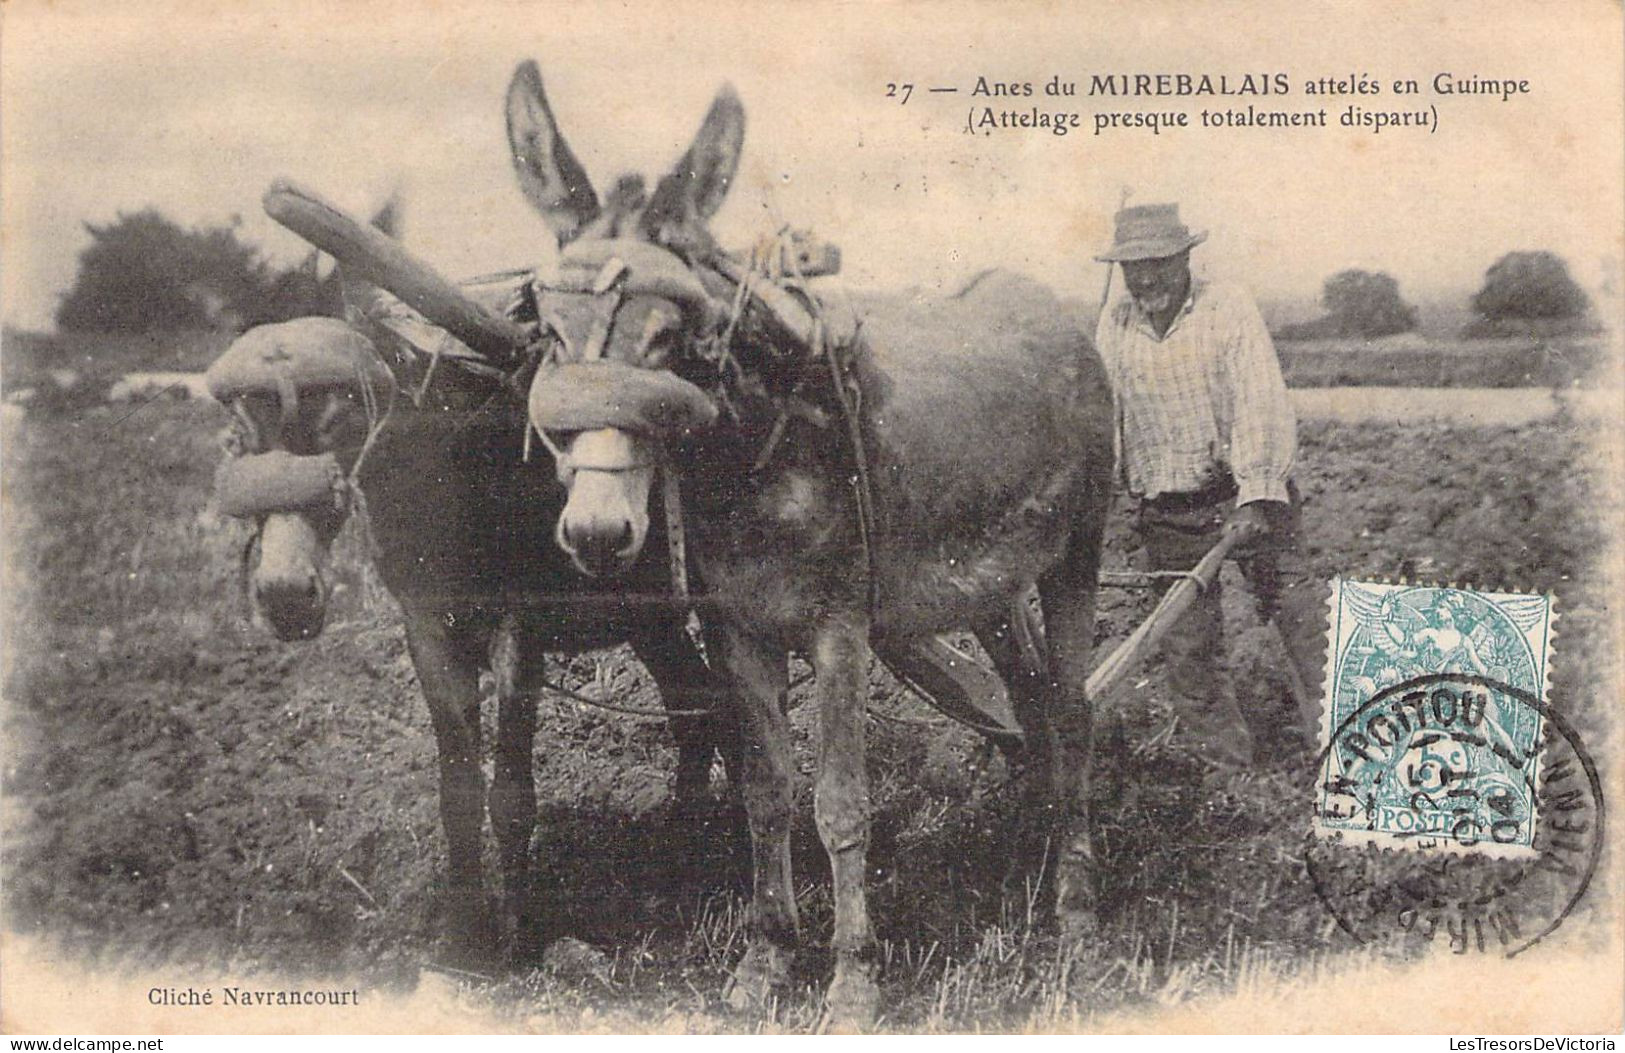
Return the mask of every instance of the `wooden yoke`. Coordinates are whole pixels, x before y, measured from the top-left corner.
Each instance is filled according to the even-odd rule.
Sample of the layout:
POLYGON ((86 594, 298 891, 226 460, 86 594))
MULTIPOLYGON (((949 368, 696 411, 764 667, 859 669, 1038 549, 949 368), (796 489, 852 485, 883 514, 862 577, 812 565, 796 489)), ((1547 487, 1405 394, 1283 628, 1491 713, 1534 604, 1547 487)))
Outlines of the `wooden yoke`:
MULTIPOLYGON (((388 235, 357 220, 316 193, 287 180, 276 180, 266 192, 262 203, 269 216, 336 260, 356 276, 391 293, 470 348, 498 363, 506 362, 530 343, 526 329, 479 306, 455 285, 388 235)), ((793 295, 769 281, 750 281, 751 292, 766 311, 795 339, 810 347, 816 337, 816 319, 793 295)), ((743 285, 749 278, 749 268, 728 256, 720 256, 709 263, 732 282, 743 285)))
POLYGON ((335 259, 357 277, 386 290, 495 365, 506 365, 530 343, 530 334, 518 324, 487 311, 396 240, 350 216, 315 193, 285 180, 276 180, 266 192, 262 202, 268 215, 335 259))
MULTIPOLYGON (((1002 681, 981 663, 940 636, 917 641, 903 649, 888 649, 879 655, 889 668, 941 711, 1002 746, 1020 744, 1022 737, 1002 681)), ((1167 591, 1149 616, 1093 670, 1086 683, 1086 696, 1097 705, 1153 652, 1198 597, 1215 582, 1230 551, 1246 537, 1233 533, 1222 538, 1193 569, 1167 591)), ((1029 592, 1017 597, 1015 619, 1025 617, 1029 592)))

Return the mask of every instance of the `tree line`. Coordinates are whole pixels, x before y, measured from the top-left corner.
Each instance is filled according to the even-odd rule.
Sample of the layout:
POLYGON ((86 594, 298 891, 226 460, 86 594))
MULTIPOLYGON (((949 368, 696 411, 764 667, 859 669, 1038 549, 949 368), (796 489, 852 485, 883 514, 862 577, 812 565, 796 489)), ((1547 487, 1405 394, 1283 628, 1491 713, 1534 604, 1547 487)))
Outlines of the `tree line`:
MULTIPOLYGON (((239 235, 239 221, 187 229, 150 207, 101 225, 85 224, 91 241, 79 255, 77 277, 54 312, 57 328, 68 331, 143 332, 207 329, 235 330, 307 314, 339 314, 343 304, 337 272, 320 273, 315 252, 294 267, 278 267, 239 235)), ((1584 325, 1590 304, 1560 256, 1548 251, 1507 252, 1487 270, 1482 288, 1469 301, 1476 318, 1463 336, 1523 335, 1534 329, 1551 332, 1584 325)), ((1397 282, 1387 273, 1348 268, 1325 279, 1320 302, 1326 314, 1309 322, 1280 328, 1282 338, 1375 338, 1415 330, 1418 310, 1404 300, 1397 282)), ((393 234, 398 226, 398 204, 392 199, 372 218, 375 225, 393 234)))
MULTIPOLYGON (((53 319, 60 331, 142 333, 214 329, 238 331, 257 325, 307 315, 339 315, 344 303, 337 269, 322 273, 314 250, 294 266, 277 266, 240 234, 240 217, 226 224, 186 228, 151 207, 132 213, 120 212, 115 220, 101 225, 85 223, 91 241, 80 253, 75 281, 58 302, 53 319)), ((372 218, 373 225, 393 235, 397 232, 399 207, 393 197, 372 218)))
MULTIPOLYGON (((1589 328, 1589 299, 1570 274, 1566 262, 1553 252, 1543 251, 1509 251, 1487 269, 1482 287, 1468 301, 1476 318, 1462 332, 1463 337, 1550 335, 1589 328)), ((1416 330, 1419 311, 1402 297, 1398 283, 1387 273, 1348 268, 1331 276, 1324 283, 1320 302, 1326 314, 1312 321, 1281 327, 1277 335, 1286 339, 1347 338, 1377 338, 1416 330)))

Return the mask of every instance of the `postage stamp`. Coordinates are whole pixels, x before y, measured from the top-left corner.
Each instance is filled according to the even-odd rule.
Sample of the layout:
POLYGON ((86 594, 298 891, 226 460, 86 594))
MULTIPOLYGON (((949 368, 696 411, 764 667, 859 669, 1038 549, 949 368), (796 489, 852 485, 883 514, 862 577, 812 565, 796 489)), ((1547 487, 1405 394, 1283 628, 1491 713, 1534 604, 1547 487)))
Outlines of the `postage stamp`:
POLYGON ((1321 726, 1322 763, 1314 819, 1315 832, 1348 843, 1515 858, 1534 856, 1554 615, 1550 596, 1337 579, 1330 602, 1330 653, 1321 726))
POLYGON ((1602 785, 1595 761, 1563 710, 1521 689, 1475 674, 1443 672, 1401 681, 1380 691, 1343 722, 1343 731, 1321 754, 1322 818, 1308 838, 1306 861, 1317 894, 1344 932, 1358 942, 1448 946, 1453 953, 1520 954, 1555 931, 1581 902, 1600 862, 1607 823, 1602 785), (1398 769, 1358 758, 1383 736, 1397 741, 1386 749, 1413 756, 1398 769), (1399 739, 1378 716, 1397 724, 1396 703, 1413 729, 1426 718, 1431 727, 1399 739), (1506 728, 1539 728, 1532 751, 1508 744, 1517 736, 1506 728), (1318 824, 1360 818, 1360 808, 1391 810, 1365 823, 1336 828, 1318 824), (1407 800, 1389 788, 1417 783, 1407 800), (1527 714, 1509 721, 1509 710, 1527 714))

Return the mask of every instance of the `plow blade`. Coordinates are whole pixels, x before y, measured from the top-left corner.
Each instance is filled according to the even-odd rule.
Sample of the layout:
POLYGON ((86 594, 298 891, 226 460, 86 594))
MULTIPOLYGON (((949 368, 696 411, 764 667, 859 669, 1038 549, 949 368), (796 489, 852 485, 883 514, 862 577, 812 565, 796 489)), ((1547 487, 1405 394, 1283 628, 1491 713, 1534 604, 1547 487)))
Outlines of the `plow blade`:
MULTIPOLYGON (((877 648, 877 656, 898 678, 945 715, 977 731, 1001 747, 1020 747, 1023 738, 1002 679, 984 664, 939 636, 898 648, 877 648)), ((1092 705, 1103 699, 1151 653, 1193 603, 1215 581, 1230 550, 1244 539, 1240 534, 1223 537, 1188 574, 1168 590, 1151 614, 1093 670, 1086 683, 1086 693, 1092 705)), ((1017 604, 1018 625, 1031 635, 1031 643, 1023 639, 1024 663, 1041 661, 1042 635, 1036 622, 1025 617, 1027 611, 1024 599, 1017 604)))
POLYGON ((934 637, 899 648, 880 648, 876 653, 884 665, 899 679, 945 715, 975 730, 1001 747, 1013 748, 1021 746, 1022 735, 1011 708, 1006 688, 1000 677, 985 664, 955 647, 942 637, 934 637))

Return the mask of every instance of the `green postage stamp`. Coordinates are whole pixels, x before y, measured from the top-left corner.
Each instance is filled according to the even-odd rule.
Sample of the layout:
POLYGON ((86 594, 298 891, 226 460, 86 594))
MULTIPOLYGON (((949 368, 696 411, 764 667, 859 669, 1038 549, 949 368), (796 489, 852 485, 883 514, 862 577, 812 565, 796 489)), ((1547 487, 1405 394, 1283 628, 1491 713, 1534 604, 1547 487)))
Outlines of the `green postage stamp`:
POLYGON ((1534 856, 1547 716, 1547 689, 1554 615, 1550 596, 1336 579, 1330 603, 1329 660, 1320 741, 1323 750, 1314 821, 1317 834, 1349 843, 1507 857, 1534 856))

